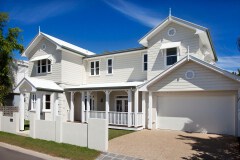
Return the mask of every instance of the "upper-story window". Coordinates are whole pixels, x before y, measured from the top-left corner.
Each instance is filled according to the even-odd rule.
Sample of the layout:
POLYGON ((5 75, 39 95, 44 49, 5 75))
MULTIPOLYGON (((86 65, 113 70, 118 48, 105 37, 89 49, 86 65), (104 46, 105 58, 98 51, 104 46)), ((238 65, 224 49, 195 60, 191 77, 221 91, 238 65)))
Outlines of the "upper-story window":
POLYGON ((112 74, 113 72, 113 60, 112 59, 108 59, 107 62, 107 74, 112 74))
POLYGON ((91 71, 91 75, 99 75, 99 67, 100 69, 99 65, 99 61, 93 61, 90 63, 91 71))
POLYGON ((149 55, 145 54, 143 56, 143 71, 147 71, 148 69, 148 56, 149 55))
POLYGON ((169 66, 167 65, 172 65, 177 62, 177 48, 170 48, 166 49, 166 65, 169 66))
POLYGON ((44 60, 38 60, 37 65, 37 73, 50 73, 51 71, 51 60, 47 59, 42 59, 44 60))

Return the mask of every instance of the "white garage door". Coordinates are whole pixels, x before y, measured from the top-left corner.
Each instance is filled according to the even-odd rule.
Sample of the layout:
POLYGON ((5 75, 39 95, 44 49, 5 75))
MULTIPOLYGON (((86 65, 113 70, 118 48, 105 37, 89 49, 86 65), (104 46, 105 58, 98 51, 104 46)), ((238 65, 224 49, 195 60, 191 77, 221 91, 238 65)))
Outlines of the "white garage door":
POLYGON ((159 94, 157 97, 157 113, 158 117, 157 122, 158 128, 163 129, 180 130, 184 131, 214 133, 235 135, 234 127, 235 129, 235 97, 234 93, 222 92, 213 92, 209 93, 205 92, 184 92, 176 94, 159 94))

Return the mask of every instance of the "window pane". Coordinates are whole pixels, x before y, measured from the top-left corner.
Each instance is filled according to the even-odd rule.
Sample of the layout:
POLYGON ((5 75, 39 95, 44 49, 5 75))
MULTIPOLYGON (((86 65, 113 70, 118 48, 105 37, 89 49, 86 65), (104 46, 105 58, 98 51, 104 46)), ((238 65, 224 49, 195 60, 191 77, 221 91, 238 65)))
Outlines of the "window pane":
POLYGON ((40 66, 40 60, 38 60, 38 66, 40 66))
POLYGON ((94 62, 91 62, 91 68, 94 68, 94 62))
POLYGON ((92 68, 91 71, 91 75, 94 75, 94 68, 92 68))
POLYGON ((50 109, 50 102, 46 102, 46 108, 44 109, 50 109))
POLYGON ((96 68, 96 75, 99 75, 99 68, 96 68))
POLYGON ((51 72, 51 65, 48 65, 48 72, 51 72))
POLYGON ((49 101, 50 103, 50 95, 46 95, 46 101, 49 101))
POLYGON ((38 73, 40 73, 40 66, 38 66, 38 73))
POLYGON ((42 61, 42 65, 46 65, 46 59, 45 59, 43 60, 42 61))
POLYGON ((112 74, 112 67, 108 67, 108 74, 112 74))
POLYGON ((144 56, 144 62, 147 62, 148 56, 146 53, 144 56))
POLYGON ((147 71, 147 63, 144 63, 144 71, 147 71))
POLYGON ((112 66, 112 59, 108 59, 108 66, 112 66))
POLYGON ((46 66, 42 66, 42 73, 45 73, 46 71, 46 66))
POLYGON ((99 66, 99 61, 96 61, 96 68, 100 67, 99 66))
POLYGON ((177 62, 177 48, 169 48, 171 49, 167 49, 167 65, 172 65, 177 62))

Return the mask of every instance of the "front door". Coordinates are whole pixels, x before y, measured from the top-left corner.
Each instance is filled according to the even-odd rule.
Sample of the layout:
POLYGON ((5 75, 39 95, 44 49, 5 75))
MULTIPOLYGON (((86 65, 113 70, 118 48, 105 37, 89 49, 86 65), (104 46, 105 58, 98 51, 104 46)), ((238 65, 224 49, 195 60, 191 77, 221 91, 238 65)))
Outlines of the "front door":
POLYGON ((128 100, 125 98, 116 98, 116 108, 117 112, 128 112, 128 100))

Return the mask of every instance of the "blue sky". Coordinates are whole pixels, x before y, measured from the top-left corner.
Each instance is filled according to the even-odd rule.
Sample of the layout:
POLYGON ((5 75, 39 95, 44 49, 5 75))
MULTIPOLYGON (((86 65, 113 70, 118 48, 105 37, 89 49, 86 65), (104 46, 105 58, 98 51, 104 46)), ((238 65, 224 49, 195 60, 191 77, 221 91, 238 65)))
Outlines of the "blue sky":
MULTIPOLYGON (((130 1, 124 0, 43 0, 39 1, 27 0, 11 0, 7 1, 0 1, 0 11, 9 12, 10 16, 9 27, 19 26, 23 31, 23 44, 26 47, 38 32, 38 26, 41 26, 41 31, 96 53, 101 53, 105 51, 109 51, 136 47, 140 46, 137 41, 150 30, 168 16, 168 12, 170 7, 172 8, 172 14, 175 16, 209 28, 211 33, 214 45, 219 59, 218 66, 231 71, 240 68, 240 53, 237 49, 236 44, 237 37, 240 36, 240 0, 230 0, 226 1, 222 0, 215 1, 203 0, 199 1, 189 0, 180 1, 168 0, 132 0, 130 1)), ((16 58, 21 58, 18 54, 16 58)))

